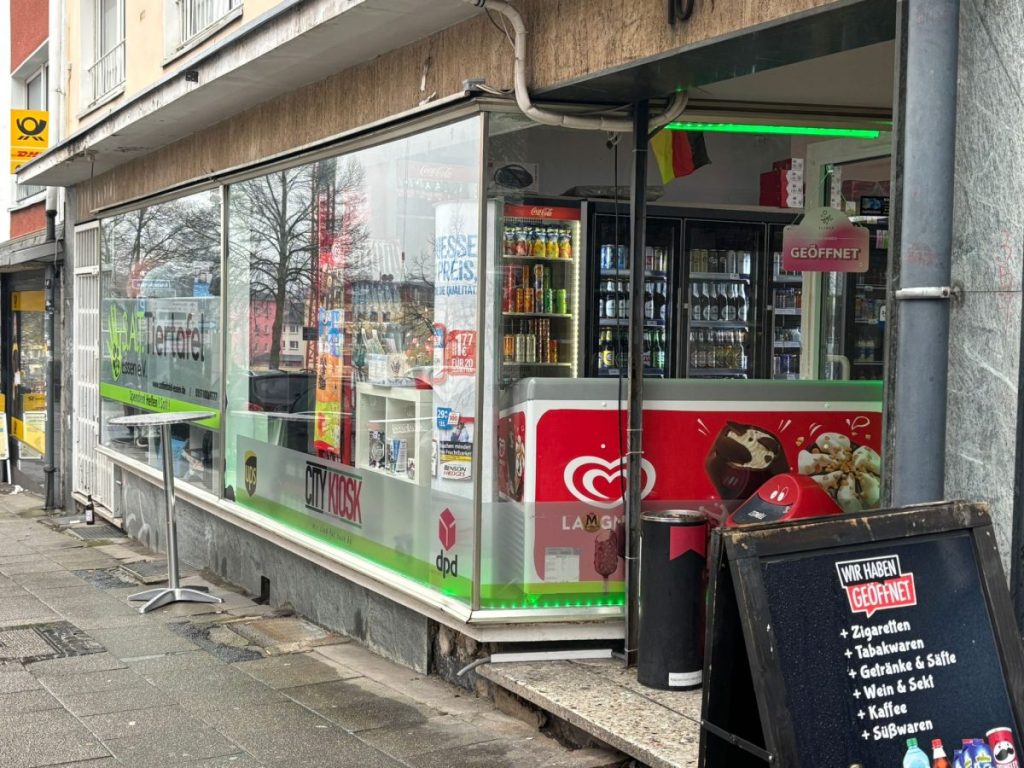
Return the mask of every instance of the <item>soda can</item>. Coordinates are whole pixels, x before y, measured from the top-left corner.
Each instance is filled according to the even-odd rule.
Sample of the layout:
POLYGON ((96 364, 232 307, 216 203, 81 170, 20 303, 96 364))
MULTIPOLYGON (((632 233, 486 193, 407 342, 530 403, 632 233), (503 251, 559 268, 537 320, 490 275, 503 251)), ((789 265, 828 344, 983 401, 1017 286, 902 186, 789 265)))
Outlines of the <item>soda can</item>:
POLYGON ((603 272, 611 269, 612 253, 613 246, 606 244, 602 244, 600 247, 600 268, 603 272))
POLYGON ((567 290, 563 288, 561 289, 557 289, 554 293, 554 312, 557 314, 567 314, 567 290))
POLYGON ((554 291, 550 288, 548 288, 543 290, 543 312, 550 314, 554 312, 554 291))
POLYGON ((515 300, 514 311, 517 313, 521 313, 525 311, 525 292, 523 287, 517 287, 515 293, 515 300))
POLYGON ((504 334, 503 346, 504 362, 513 362, 515 358, 515 336, 511 334, 504 334))
POLYGON ((515 362, 525 362, 526 354, 526 337, 522 334, 517 334, 515 337, 515 362))
POLYGON ((996 768, 1021 768, 1021 764, 1017 757, 1016 749, 1013 738, 1012 731, 1006 727, 998 727, 988 731, 986 735, 993 757, 996 768))
POLYGON ((544 311, 544 288, 534 288, 534 311, 539 313, 544 311))
POLYGON ((520 283, 524 288, 528 286, 531 280, 531 270, 529 266, 523 266, 521 272, 521 278, 520 283))
POLYGON ((543 282, 543 286, 545 290, 552 288, 552 272, 551 267, 547 266, 544 269, 543 282))
POLYGON ((534 312, 534 292, 532 288, 523 288, 524 300, 524 307, 523 312, 530 313, 534 312))
POLYGON ((624 270, 627 268, 628 258, 628 250, 626 245, 618 245, 616 250, 617 256, 617 269, 624 270))
POLYGON ((558 350, 559 346, 559 342, 554 339, 549 339, 548 345, 549 350, 548 355, 549 362, 555 363, 559 362, 558 350))
POLYGON ((539 264, 533 267, 533 285, 535 290, 543 290, 544 284, 544 266, 539 264))

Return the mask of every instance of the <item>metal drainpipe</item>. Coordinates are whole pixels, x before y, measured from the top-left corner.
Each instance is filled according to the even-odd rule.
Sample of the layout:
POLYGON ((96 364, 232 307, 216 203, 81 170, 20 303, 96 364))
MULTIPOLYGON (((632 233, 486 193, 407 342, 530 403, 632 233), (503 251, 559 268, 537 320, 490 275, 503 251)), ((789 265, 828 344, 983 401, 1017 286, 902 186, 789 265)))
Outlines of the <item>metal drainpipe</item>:
POLYGON ((627 464, 627 495, 625 508, 627 541, 626 552, 626 574, 625 654, 627 666, 635 664, 637 659, 639 626, 639 577, 642 439, 644 297, 644 257, 646 234, 646 198, 648 155, 648 101, 639 101, 633 107, 633 168, 630 203, 631 235, 630 287, 630 315, 628 375, 627 464))
MULTIPOLYGON (((902 289, 946 287, 950 285, 959 21, 959 0, 903 0, 897 37, 903 78, 897 80, 898 101, 895 170, 897 212, 898 264, 894 259, 892 284, 902 289)), ((909 292, 894 299, 896 324, 891 330, 892 367, 886 386, 887 403, 886 460, 890 503, 895 506, 943 499, 944 477, 950 300, 939 293, 921 297, 909 292)))
MULTIPOLYGON (((55 291, 56 275, 55 267, 51 264, 46 267, 44 281, 44 336, 47 346, 47 357, 45 377, 46 399, 46 418, 44 430, 44 441, 45 463, 44 467, 45 483, 45 497, 44 510, 51 511, 56 509, 56 476, 55 423, 56 411, 55 404, 56 362, 55 358, 54 317, 56 310, 56 295, 55 291)), ((46 214, 47 218, 47 239, 52 243, 55 239, 54 235, 56 211, 47 210, 46 214)))

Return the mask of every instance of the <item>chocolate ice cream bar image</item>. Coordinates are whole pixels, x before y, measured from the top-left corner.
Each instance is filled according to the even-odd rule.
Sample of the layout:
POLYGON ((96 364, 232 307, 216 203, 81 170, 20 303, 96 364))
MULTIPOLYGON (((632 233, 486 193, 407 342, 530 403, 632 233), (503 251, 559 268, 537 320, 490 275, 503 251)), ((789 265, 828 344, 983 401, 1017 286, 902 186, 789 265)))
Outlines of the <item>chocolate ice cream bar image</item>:
POLYGON ((605 587, 607 591, 607 579, 618 569, 618 537, 614 531, 607 529, 601 529, 594 537, 594 569, 605 581, 605 587))
POLYGON ((779 439, 771 432, 755 426, 728 422, 717 436, 705 461, 706 472, 721 498, 727 500, 748 498, 765 482, 775 475, 791 471, 779 439))

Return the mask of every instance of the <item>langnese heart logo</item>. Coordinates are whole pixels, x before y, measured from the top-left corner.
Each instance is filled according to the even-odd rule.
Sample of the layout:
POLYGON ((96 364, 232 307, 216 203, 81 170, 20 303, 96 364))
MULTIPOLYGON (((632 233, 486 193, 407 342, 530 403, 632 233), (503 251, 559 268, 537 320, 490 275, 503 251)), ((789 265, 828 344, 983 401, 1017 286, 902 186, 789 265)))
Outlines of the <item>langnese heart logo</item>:
MULTIPOLYGON (((587 505, 603 509, 610 509, 622 505, 621 490, 618 481, 620 477, 624 478, 628 476, 626 456, 611 460, 607 460, 594 456, 580 456, 568 463, 563 476, 566 487, 575 498, 587 505), (604 489, 597 488, 598 481, 603 481, 604 489)), ((656 477, 655 467, 648 460, 641 459, 641 475, 643 479, 641 498, 646 498, 654 488, 656 477)))

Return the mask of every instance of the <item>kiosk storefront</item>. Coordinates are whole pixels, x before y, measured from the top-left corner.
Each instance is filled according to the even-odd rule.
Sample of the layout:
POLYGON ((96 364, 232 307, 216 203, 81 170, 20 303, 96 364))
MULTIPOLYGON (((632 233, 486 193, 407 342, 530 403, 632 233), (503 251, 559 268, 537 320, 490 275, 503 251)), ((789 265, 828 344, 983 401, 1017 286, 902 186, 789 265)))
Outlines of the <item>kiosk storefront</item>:
MULTIPOLYGON (((158 466, 164 450, 171 450, 185 501, 340 567, 455 625, 561 623, 571 636, 614 636, 622 631, 623 577, 624 394, 621 338, 628 216, 617 185, 628 159, 598 135, 534 128, 505 101, 469 100, 408 122, 144 206, 107 212, 102 221, 102 451, 129 473, 158 466), (209 410, 209 419, 179 428, 167 447, 149 434, 111 427, 109 418, 139 410, 209 410)), ((880 490, 882 336, 868 364, 859 325, 884 332, 884 266, 873 262, 879 282, 872 316, 837 279, 785 271, 779 259, 784 227, 799 220, 801 211, 757 206, 759 175, 793 153, 793 142, 708 135, 708 152, 734 161, 686 180, 680 199, 667 192, 649 227, 646 420, 643 494, 650 509, 697 505, 718 519, 774 473, 811 474, 850 512, 877 506, 880 490), (822 311, 834 314, 849 295, 849 349, 842 330, 821 336, 822 311), (732 187, 703 182, 738 175, 732 187)), ((875 217, 871 237, 878 255, 885 252, 884 218, 875 217)), ((204 545, 215 564, 217 542, 204 545)))

